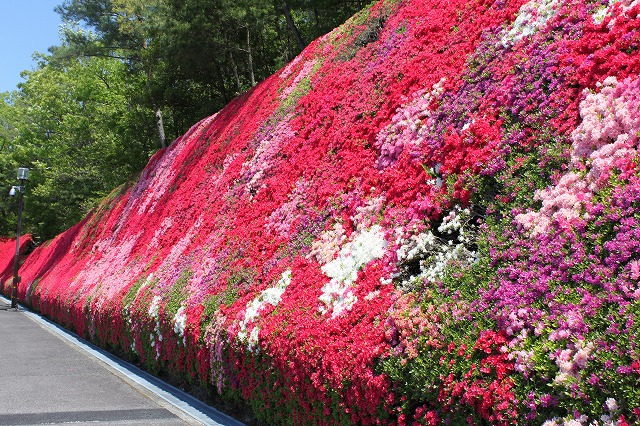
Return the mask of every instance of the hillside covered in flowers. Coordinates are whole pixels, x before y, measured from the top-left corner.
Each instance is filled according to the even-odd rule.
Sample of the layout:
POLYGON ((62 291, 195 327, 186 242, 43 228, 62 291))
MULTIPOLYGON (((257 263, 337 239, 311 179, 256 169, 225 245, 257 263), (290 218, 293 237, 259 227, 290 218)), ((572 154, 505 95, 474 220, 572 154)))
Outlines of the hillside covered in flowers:
POLYGON ((21 269, 20 299, 90 340, 187 386, 205 388, 222 403, 249 406, 257 419, 267 424, 532 425, 628 425, 640 423, 640 56, 640 2, 627 0, 452 0, 382 0, 315 42, 286 67, 193 128, 152 159, 137 181, 117 189, 80 223, 34 251, 21 269))

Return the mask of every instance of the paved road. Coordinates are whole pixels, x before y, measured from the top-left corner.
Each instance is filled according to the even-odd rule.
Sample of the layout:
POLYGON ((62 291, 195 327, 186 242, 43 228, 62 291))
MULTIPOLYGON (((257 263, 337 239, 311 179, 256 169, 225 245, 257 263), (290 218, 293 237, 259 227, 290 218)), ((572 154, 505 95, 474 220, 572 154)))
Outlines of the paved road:
POLYGON ((76 425, 203 425, 238 426, 242 424, 124 362, 90 345, 22 307, 18 311, 11 309, 7 299, 0 297, 0 425, 59 425, 72 423, 76 425))

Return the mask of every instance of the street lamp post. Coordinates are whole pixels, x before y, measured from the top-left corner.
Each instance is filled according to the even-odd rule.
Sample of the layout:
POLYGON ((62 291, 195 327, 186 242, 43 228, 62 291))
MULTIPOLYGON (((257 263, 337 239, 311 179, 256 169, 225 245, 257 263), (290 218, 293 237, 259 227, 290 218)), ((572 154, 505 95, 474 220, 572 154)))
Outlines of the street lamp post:
POLYGON ((22 223, 23 200, 25 184, 29 177, 29 168, 19 168, 18 170, 17 177, 20 182, 20 186, 14 186, 11 188, 10 195, 14 196, 18 192, 18 212, 17 223, 16 248, 14 262, 14 266, 13 283, 11 301, 11 307, 17 310, 17 302, 18 284, 20 283, 19 270, 20 242, 22 223))

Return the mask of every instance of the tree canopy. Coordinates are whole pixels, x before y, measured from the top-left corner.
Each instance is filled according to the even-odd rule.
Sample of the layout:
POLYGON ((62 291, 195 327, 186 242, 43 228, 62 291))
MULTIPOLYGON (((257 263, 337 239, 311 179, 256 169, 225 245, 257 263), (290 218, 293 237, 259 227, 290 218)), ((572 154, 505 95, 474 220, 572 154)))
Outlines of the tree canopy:
POLYGON ((28 184, 24 228, 40 241, 51 238, 78 221, 102 198, 114 188, 135 177, 154 151, 165 146, 199 120, 216 112, 236 96, 270 75, 294 57, 312 40, 336 27, 367 3, 362 1, 314 0, 65 0, 54 9, 63 18, 60 45, 51 47, 46 54, 36 52, 36 70, 23 72, 24 82, 13 92, 3 93, 0 105, 0 173, 7 188, 0 196, 0 211, 6 220, 0 223, 0 235, 11 235, 15 230, 15 201, 8 196, 8 188, 15 183, 16 167, 28 167, 33 170, 28 184))

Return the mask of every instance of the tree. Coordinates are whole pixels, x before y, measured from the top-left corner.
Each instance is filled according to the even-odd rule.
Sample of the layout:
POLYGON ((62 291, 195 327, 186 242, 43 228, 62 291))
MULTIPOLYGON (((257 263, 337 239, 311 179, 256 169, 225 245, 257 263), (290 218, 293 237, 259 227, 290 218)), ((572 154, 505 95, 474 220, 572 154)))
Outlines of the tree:
POLYGON ((17 222, 17 206, 15 202, 15 198, 9 197, 9 191, 12 185, 17 184, 16 177, 16 169, 22 165, 18 163, 15 157, 21 153, 22 149, 16 142, 16 138, 21 127, 25 120, 25 110, 24 105, 20 105, 20 99, 16 96, 16 92, 5 92, 0 94, 0 181, 3 185, 0 189, 0 215, 4 220, 0 221, 0 236, 11 236, 15 235, 17 222))
POLYGON ((158 56, 154 42, 159 31, 158 20, 162 15, 159 9, 163 3, 158 0, 66 0, 56 10, 67 24, 64 36, 68 55, 79 57, 86 56, 108 57, 123 60, 130 68, 131 74, 143 73, 146 77, 146 88, 148 103, 154 112, 159 147, 166 147, 167 143, 161 103, 155 87, 154 75, 158 64, 158 56), (93 33, 77 29, 79 22, 97 31, 93 33))
MULTIPOLYGON (((25 230, 47 240, 80 220, 96 201, 140 171, 153 151, 185 131, 195 122, 218 111, 235 96, 267 77, 294 57, 311 40, 336 26, 362 6, 362 2, 326 0, 66 0, 56 9, 64 21, 61 45, 50 49, 50 54, 37 56, 38 69, 24 73, 25 80, 15 92, 3 94, 0 106, 0 174, 9 182, 15 181, 15 168, 26 165, 32 169, 25 215, 25 230)), ((15 200, 8 198, 8 187, 0 192, 0 212, 6 219, 0 226, 0 234, 11 235, 15 227, 15 200)))
POLYGON ((80 220, 94 204, 118 185, 128 180, 143 167, 153 149, 151 135, 139 124, 149 120, 150 111, 142 110, 132 103, 132 95, 144 85, 144 81, 131 80, 124 63, 107 58, 84 58, 64 61, 54 60, 54 56, 41 56, 39 69, 26 73, 27 79, 13 95, 11 104, 4 103, 5 117, 19 117, 20 124, 12 136, 11 148, 2 153, 6 167, 15 169, 18 165, 30 167, 32 171, 29 183, 29 208, 25 209, 25 228, 41 238, 48 239, 80 220))
POLYGON ((162 133, 175 137, 189 128, 194 122, 219 110, 236 95, 248 89, 274 72, 296 56, 305 46, 307 41, 325 33, 341 23, 365 4, 359 1, 316 0, 66 0, 56 9, 67 24, 64 39, 70 56, 106 56, 121 60, 128 64, 132 74, 140 73, 147 78, 146 97, 140 100, 144 107, 153 109, 156 119, 156 127, 161 146, 167 145, 162 133))

